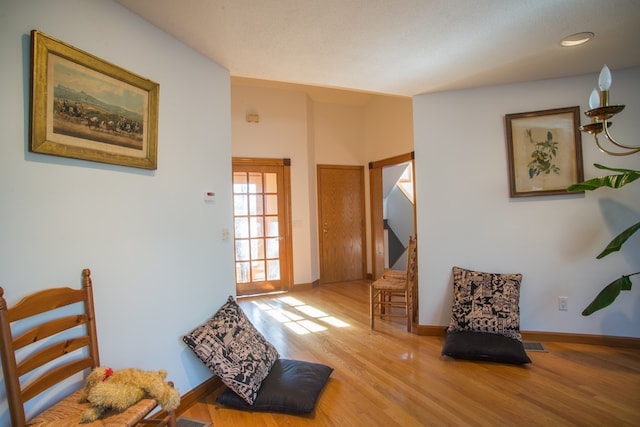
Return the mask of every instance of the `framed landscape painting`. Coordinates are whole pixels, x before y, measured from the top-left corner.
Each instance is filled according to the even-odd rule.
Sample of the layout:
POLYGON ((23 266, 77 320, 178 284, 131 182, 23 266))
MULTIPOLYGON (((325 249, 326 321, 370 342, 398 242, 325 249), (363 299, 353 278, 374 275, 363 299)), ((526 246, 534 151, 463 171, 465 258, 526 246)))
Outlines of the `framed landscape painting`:
POLYGON ((505 118, 509 168, 510 196, 516 197, 570 194, 566 189, 570 185, 583 181, 583 167, 581 145, 581 135, 578 128, 580 121, 578 106, 563 108, 512 114, 507 114, 505 118))
POLYGON ((159 85, 153 82, 70 46, 34 29, 31 34, 32 48, 31 114, 29 151, 33 152, 147 169, 157 169, 157 140, 159 85))

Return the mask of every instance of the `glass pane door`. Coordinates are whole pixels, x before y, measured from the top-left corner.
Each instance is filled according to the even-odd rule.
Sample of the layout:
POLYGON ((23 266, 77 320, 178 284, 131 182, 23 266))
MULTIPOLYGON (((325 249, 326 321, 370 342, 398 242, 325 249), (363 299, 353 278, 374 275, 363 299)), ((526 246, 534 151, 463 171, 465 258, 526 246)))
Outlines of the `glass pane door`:
POLYGON ((284 212, 282 191, 283 187, 282 167, 268 166, 234 166, 233 173, 234 222, 236 282, 238 295, 243 295, 283 290, 288 287, 288 283, 283 284, 283 261, 286 256, 282 242, 285 238, 281 223, 285 217, 284 212))

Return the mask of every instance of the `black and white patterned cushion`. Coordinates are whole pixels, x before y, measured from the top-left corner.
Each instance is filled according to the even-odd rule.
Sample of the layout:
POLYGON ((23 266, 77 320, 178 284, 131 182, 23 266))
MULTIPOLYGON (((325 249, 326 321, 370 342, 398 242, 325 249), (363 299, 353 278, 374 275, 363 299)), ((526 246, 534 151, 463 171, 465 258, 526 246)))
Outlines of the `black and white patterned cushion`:
POLYGON ((275 348, 251 323, 235 300, 230 296, 225 304, 205 323, 183 337, 183 340, 203 363, 222 380, 224 384, 252 405, 264 379, 266 378, 279 355, 275 348))
POLYGON ((520 284, 522 279, 522 274, 501 274, 478 272, 457 267, 453 267, 453 285, 454 296, 450 324, 447 330, 448 333, 464 331, 493 333, 498 334, 521 341, 519 307, 520 284))

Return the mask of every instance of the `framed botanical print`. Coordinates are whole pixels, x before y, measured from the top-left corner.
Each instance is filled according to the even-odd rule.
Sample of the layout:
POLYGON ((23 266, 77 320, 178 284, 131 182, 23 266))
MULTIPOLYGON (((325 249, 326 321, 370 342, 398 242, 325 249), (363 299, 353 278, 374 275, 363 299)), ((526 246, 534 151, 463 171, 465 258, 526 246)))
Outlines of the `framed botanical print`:
POLYGON ((580 132, 578 128, 580 122, 578 106, 512 114, 507 114, 505 118, 510 187, 510 197, 517 197, 568 194, 567 186, 583 181, 583 168, 580 132))

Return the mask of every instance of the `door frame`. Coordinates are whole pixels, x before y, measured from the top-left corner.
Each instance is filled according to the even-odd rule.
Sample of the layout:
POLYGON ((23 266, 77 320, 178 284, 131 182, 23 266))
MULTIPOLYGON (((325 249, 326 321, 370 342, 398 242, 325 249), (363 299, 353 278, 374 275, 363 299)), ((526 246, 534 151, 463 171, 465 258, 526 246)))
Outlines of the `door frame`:
POLYGON ((414 202, 413 206, 414 214, 414 228, 417 238, 417 226, 415 184, 415 171, 414 152, 412 152, 369 163, 370 206, 371 245, 372 275, 372 279, 375 280, 381 276, 385 268, 384 228, 383 207, 383 175, 382 173, 383 167, 397 165, 402 163, 411 162, 413 167, 414 175, 413 183, 414 189, 414 202))
MULTIPOLYGON (((371 232, 372 248, 372 270, 373 280, 379 278, 384 270, 384 229, 383 206, 383 175, 382 171, 384 166, 391 166, 411 161, 413 170, 414 222, 415 237, 417 238, 417 218, 416 211, 417 201, 415 189, 416 173, 415 169, 414 152, 412 152, 369 163, 370 201, 371 232)), ((410 315, 413 331, 419 322, 419 286, 416 286, 413 290, 410 315)), ((419 273, 417 270, 416 273, 419 282, 419 273)))
MULTIPOLYGON (((293 265, 292 232, 291 171, 291 160, 288 158, 279 159, 271 158, 248 158, 232 157, 232 173, 233 171, 233 166, 274 166, 283 168, 283 184, 284 212, 282 213, 283 221, 281 232, 283 238, 280 244, 284 246, 284 250, 286 259, 281 259, 281 272, 282 291, 289 291, 293 289, 293 265)), ((235 263, 235 243, 234 245, 234 265, 235 263)), ((238 285, 236 280, 236 290, 238 285)))

